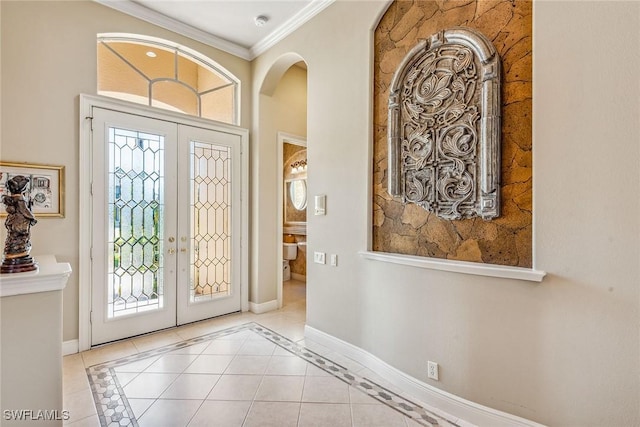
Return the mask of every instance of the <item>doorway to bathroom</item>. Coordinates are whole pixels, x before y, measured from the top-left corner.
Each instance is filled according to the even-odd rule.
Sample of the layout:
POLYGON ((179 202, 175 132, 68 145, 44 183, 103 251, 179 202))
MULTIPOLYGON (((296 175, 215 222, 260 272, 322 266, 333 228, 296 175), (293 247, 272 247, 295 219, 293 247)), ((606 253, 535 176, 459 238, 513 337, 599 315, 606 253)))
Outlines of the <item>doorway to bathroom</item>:
POLYGON ((299 304, 304 304, 306 300, 307 242, 307 208, 308 204, 307 183, 307 145, 306 138, 279 131, 278 136, 280 175, 280 192, 279 202, 282 212, 282 234, 282 279, 279 286, 278 297, 279 306, 284 307, 299 304))

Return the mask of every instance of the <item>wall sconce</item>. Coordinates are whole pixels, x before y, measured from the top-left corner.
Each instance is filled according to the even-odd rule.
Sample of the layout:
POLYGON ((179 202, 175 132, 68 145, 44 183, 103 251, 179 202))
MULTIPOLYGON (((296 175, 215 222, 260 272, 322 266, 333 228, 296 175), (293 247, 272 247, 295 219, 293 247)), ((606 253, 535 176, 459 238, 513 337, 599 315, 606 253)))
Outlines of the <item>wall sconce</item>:
POLYGON ((307 168, 307 161, 308 160, 304 159, 295 162, 290 165, 291 167, 291 172, 292 174, 296 174, 304 172, 306 172, 307 168))

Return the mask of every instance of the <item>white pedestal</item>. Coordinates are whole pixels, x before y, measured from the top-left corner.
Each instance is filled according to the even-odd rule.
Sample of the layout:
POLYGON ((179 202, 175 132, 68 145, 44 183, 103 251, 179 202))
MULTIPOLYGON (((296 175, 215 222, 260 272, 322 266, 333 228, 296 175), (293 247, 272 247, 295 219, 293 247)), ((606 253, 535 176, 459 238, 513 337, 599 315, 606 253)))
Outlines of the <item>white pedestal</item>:
POLYGON ((35 258, 39 265, 38 271, 0 275, 0 425, 5 426, 61 426, 64 419, 62 385, 62 293, 72 269, 68 263, 57 263, 55 256, 40 256, 35 258))

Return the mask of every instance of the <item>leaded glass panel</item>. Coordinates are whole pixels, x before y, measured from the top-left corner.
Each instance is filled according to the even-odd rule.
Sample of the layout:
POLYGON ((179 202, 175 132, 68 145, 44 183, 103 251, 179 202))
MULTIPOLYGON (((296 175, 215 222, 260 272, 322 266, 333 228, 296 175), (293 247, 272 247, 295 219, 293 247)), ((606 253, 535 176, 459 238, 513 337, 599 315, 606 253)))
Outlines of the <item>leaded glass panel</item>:
POLYGON ((163 265, 161 256, 163 249, 162 229, 164 206, 163 182, 164 178, 164 136, 111 127, 109 131, 109 178, 108 211, 109 215, 108 248, 108 318, 152 310, 163 308, 163 265))
POLYGON ((229 147, 197 142, 191 142, 191 173, 190 182, 191 196, 190 211, 192 228, 191 235, 191 287, 190 298, 191 302, 210 300, 217 297, 229 295, 231 291, 230 281, 231 267, 230 253, 231 241, 231 226, 230 221, 231 203, 230 199, 231 177, 231 153, 229 147))

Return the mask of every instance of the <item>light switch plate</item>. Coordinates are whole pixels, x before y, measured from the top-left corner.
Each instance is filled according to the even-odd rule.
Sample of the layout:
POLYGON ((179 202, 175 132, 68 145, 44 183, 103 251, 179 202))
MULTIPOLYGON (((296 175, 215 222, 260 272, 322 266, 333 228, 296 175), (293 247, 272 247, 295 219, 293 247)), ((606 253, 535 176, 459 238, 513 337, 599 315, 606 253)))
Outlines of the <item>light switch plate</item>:
POLYGON ((331 254, 330 257, 330 262, 331 266, 337 266, 338 264, 338 258, 337 254, 331 254))
POLYGON ((326 213, 326 195, 316 195, 315 198, 315 208, 314 213, 316 216, 321 215, 325 215, 326 213))

